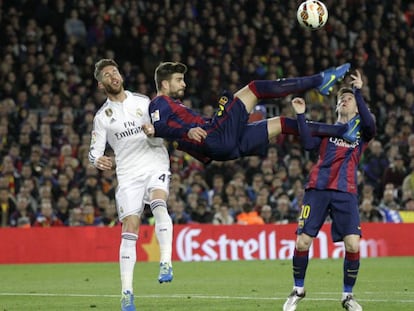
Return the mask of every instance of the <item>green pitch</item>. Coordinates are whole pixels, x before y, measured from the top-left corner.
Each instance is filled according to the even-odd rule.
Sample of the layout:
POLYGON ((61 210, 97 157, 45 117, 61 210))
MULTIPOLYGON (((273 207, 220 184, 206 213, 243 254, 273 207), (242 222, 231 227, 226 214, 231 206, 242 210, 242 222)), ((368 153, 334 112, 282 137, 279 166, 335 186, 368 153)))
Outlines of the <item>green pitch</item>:
MULTIPOLYGON (((282 306, 292 286, 291 261, 240 261, 236 262, 174 262, 174 281, 170 284, 157 284, 158 263, 137 263, 135 273, 135 291, 137 310, 160 311, 237 310, 282 310, 282 306)), ((0 311, 29 311, 40 310, 44 311, 119 310, 120 286, 118 264, 97 263, 93 264, 21 265, 0 265, 0 311)), ((360 274, 354 293, 365 311, 373 310, 377 311, 414 310, 414 257, 403 258, 375 258, 362 260, 360 274)), ((310 261, 306 283, 307 297, 298 306, 298 311, 342 310, 339 302, 342 288, 342 260, 314 260, 310 261)))

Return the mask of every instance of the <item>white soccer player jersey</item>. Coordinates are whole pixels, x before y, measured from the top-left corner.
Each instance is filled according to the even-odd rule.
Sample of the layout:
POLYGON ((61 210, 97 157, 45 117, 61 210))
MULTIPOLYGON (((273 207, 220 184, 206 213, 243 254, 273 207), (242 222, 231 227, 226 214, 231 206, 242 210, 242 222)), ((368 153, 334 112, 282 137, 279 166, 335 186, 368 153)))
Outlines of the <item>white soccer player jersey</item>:
POLYGON ((127 98, 121 103, 117 102, 113 102, 108 99, 95 115, 89 154, 89 159, 92 164, 96 166, 96 162, 99 157, 103 157, 107 142, 111 147, 115 154, 116 168, 117 177, 120 184, 152 171, 169 171, 169 155, 162 138, 148 138, 144 132, 142 126, 151 122, 149 117, 148 110, 150 100, 147 96, 126 91, 127 98))

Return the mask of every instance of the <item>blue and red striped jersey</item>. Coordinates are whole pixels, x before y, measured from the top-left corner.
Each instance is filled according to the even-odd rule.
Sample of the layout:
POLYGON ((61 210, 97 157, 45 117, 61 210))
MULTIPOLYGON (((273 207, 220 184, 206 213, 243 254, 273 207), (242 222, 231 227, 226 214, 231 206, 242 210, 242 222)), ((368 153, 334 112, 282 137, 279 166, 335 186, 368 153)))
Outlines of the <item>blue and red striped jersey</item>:
POLYGON ((360 134, 356 142, 350 143, 342 138, 328 137, 319 137, 311 136, 310 129, 307 125, 304 114, 297 115, 298 126, 302 143, 307 150, 319 149, 319 157, 317 162, 311 169, 306 187, 308 189, 313 188, 323 190, 335 190, 357 194, 357 171, 360 159, 370 140, 375 136, 376 130, 375 121, 364 101, 360 90, 355 89, 354 93, 358 108, 360 121, 360 134))
POLYGON ((357 170, 360 159, 363 152, 369 143, 361 140, 351 143, 348 142, 341 138, 327 137, 323 137, 319 147, 319 158, 317 162, 310 171, 309 177, 306 188, 324 189, 335 190, 352 193, 357 193, 357 170))
POLYGON ((205 149, 204 141, 199 142, 189 139, 187 134, 190 129, 194 127, 199 127, 204 128, 210 124, 211 124, 211 119, 205 118, 196 112, 183 105, 181 101, 167 96, 156 96, 151 102, 149 106, 149 111, 151 119, 155 129, 156 136, 164 138, 169 141, 177 143, 177 149, 184 151, 196 158, 202 162, 207 163, 211 161, 210 157, 205 156, 204 147, 205 149))

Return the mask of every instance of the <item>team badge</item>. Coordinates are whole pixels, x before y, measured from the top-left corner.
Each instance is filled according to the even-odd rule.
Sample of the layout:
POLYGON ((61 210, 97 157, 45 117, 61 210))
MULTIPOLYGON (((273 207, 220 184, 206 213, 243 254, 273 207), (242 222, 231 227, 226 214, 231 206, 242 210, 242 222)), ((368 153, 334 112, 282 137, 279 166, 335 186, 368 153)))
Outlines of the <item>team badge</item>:
POLYGON ((222 96, 219 100, 219 105, 226 105, 228 101, 228 97, 224 96, 222 96))
POLYGON ((136 111, 136 116, 138 117, 142 117, 143 115, 143 113, 141 109, 139 107, 136 111))
POLYGON ((113 112, 111 108, 109 108, 105 110, 105 113, 107 117, 111 117, 113 114, 113 112))
POLYGON ((224 111, 224 107, 227 103, 228 101, 228 97, 224 96, 223 96, 219 99, 218 103, 218 107, 217 116, 220 117, 222 116, 224 111))

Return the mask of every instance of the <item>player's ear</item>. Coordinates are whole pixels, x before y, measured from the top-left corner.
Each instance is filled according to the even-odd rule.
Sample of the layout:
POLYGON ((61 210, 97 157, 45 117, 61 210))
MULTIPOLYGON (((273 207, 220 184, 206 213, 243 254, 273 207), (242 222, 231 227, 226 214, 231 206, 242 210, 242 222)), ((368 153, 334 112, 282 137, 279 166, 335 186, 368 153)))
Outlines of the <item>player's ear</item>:
POLYGON ((169 87, 169 81, 167 80, 162 80, 161 83, 161 89, 168 89, 169 87))
POLYGON ((104 88, 103 84, 101 83, 103 82, 98 81, 97 85, 98 87, 98 89, 103 90, 104 88))

